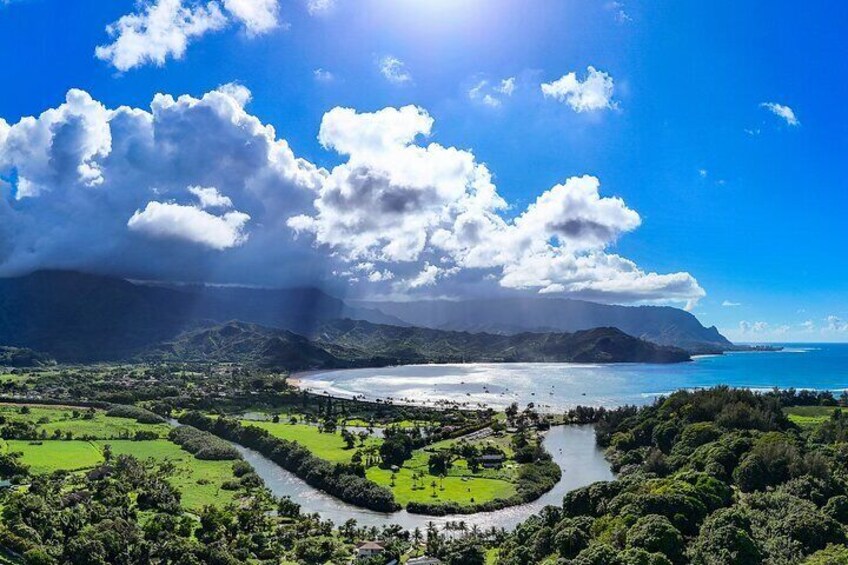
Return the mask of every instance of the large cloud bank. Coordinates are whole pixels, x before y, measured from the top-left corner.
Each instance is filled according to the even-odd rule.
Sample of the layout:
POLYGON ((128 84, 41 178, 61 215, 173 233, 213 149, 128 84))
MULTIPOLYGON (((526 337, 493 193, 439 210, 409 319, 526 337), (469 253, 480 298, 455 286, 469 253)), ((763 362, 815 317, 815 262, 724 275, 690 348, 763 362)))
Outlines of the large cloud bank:
POLYGON ((0 120, 0 274, 14 274, 40 268, 77 268, 146 278, 279 285, 342 280, 362 294, 388 294, 456 291, 464 284, 565 294, 619 302, 694 302, 705 293, 689 273, 656 274, 608 250, 620 237, 638 228, 642 219, 619 198, 602 195, 599 179, 591 176, 572 177, 542 193, 524 211, 510 217, 488 169, 471 152, 427 141, 435 121, 425 110, 412 106, 363 113, 336 107, 325 115, 318 135, 322 146, 340 155, 342 163, 328 171, 297 157, 275 130, 245 110, 251 94, 239 85, 226 85, 201 97, 157 95, 148 109, 122 107, 111 110, 78 89, 70 91, 64 104, 11 125, 0 120))

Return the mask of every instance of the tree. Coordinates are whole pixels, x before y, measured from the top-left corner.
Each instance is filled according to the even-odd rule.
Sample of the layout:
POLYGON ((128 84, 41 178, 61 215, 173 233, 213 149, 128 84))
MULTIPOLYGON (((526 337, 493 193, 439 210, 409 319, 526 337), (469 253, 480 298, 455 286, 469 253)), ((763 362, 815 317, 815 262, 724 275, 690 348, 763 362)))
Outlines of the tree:
POLYGON ((451 544, 445 556, 445 561, 446 565, 485 565, 486 561, 486 555, 484 547, 475 538, 465 538, 457 541, 451 544))
POLYGON ((440 450, 430 454, 428 461, 428 469, 431 474, 438 475, 446 473, 452 464, 452 459, 450 453, 445 450, 440 450))
POLYGON ((411 456, 413 449, 411 438, 404 433, 393 433, 387 437, 379 448, 379 452, 383 462, 387 466, 395 465, 400 466, 411 456))
POLYGON ((643 549, 651 553, 659 552, 665 555, 673 562, 679 562, 683 560, 682 550, 684 543, 683 537, 665 516, 654 514, 649 514, 638 519, 628 532, 626 538, 628 546, 643 549))

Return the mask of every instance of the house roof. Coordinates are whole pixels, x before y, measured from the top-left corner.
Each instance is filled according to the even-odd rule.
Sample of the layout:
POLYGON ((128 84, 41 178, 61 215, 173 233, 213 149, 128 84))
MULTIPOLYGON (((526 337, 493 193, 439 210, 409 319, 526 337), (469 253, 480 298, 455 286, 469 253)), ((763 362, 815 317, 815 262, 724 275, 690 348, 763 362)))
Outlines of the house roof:
POLYGON ((356 548, 358 549, 384 550, 383 546, 373 541, 369 541, 361 544, 356 548))

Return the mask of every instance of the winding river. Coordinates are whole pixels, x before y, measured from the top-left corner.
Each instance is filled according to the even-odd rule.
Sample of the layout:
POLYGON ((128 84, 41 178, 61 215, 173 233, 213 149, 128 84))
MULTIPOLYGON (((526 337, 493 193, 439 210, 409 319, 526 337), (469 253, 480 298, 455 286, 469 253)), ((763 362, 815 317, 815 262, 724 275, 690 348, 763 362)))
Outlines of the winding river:
POLYGON ((482 529, 493 527, 511 529, 547 505, 560 505, 566 492, 602 480, 609 480, 613 478, 609 465, 596 445, 592 426, 561 426, 553 428, 546 433, 544 445, 563 470, 563 477, 553 489, 534 502, 490 512, 483 512, 474 514, 437 517, 410 513, 404 510, 392 513, 381 513, 350 505, 316 489, 255 451, 235 444, 247 462, 251 464, 270 490, 277 496, 288 496, 307 513, 317 512, 323 519, 329 519, 338 525, 352 518, 360 525, 379 526, 397 524, 406 529, 420 528, 424 530, 429 522, 442 526, 448 522, 464 521, 468 526, 476 525, 482 529))

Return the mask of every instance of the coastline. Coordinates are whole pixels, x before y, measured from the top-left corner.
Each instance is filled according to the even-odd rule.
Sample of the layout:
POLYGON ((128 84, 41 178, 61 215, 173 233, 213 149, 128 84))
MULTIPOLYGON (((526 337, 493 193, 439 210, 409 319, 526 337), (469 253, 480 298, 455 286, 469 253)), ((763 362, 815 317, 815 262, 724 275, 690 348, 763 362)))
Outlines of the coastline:
POLYGON ((329 370, 323 369, 321 370, 316 370, 298 371, 290 373, 286 378, 286 383, 294 387, 298 388, 302 388, 303 380, 304 379, 316 374, 326 373, 329 370))

